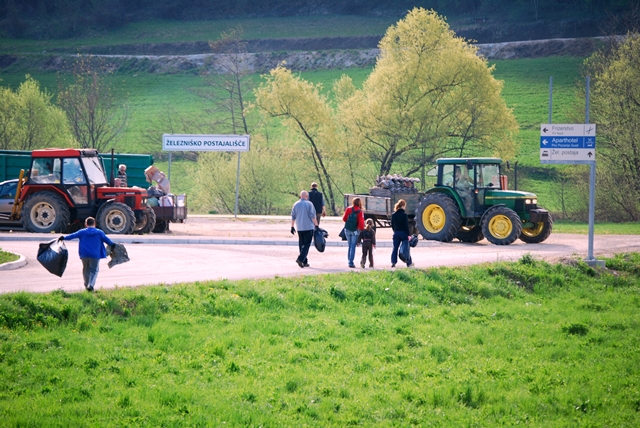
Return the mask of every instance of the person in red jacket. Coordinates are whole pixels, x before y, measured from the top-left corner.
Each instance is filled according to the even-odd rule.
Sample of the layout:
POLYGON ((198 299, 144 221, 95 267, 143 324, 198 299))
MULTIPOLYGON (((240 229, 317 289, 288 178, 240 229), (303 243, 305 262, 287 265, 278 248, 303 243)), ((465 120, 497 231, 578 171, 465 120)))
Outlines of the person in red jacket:
POLYGON ((365 229, 363 211, 361 207, 361 200, 357 197, 353 199, 353 203, 351 207, 347 208, 343 216, 343 220, 345 223, 345 233, 348 243, 348 263, 350 268, 355 268, 354 259, 359 232, 365 229))
POLYGON ((79 239, 79 255, 83 265, 83 275, 85 288, 89 291, 93 292, 99 269, 99 265, 100 259, 106 258, 107 254, 104 245, 105 243, 111 246, 115 245, 105 234, 102 230, 95 228, 95 219, 89 216, 85 221, 85 228, 66 236, 61 236, 59 240, 68 240, 79 239))

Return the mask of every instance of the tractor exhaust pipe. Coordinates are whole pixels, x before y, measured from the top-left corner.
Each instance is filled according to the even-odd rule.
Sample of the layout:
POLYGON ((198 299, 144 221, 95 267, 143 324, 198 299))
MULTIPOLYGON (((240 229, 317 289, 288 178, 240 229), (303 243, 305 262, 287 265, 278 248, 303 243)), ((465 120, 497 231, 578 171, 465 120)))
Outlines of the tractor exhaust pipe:
POLYGON ((111 152, 111 166, 110 185, 111 187, 115 187, 115 174, 114 169, 115 165, 114 158, 114 150, 112 147, 111 152))

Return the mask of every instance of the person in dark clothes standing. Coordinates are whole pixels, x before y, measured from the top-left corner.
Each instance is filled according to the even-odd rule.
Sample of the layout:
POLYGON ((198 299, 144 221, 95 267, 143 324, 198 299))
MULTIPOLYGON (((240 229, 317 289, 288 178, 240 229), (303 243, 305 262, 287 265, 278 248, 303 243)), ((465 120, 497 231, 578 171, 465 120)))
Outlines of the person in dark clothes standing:
POLYGON ((61 236, 59 240, 68 240, 79 239, 79 255, 83 265, 83 275, 85 288, 89 291, 93 291, 95 286, 99 269, 99 265, 100 259, 106 258, 107 254, 104 245, 105 243, 111 246, 115 245, 105 234, 102 230, 95 228, 95 219, 89 216, 85 221, 85 228, 66 236, 61 236))
POLYGON ((295 262, 302 268, 309 267, 307 258, 313 236, 314 228, 318 226, 316 218, 316 212, 312 203, 308 200, 309 196, 308 192, 303 190, 300 194, 300 198, 293 206, 291 214, 291 234, 295 235, 296 231, 295 224, 298 230, 297 230, 299 241, 299 255, 295 262))
POLYGON ((408 217, 405 211, 406 203, 405 199, 399 199, 394 208, 395 211, 392 215, 391 220, 391 224, 393 232, 393 250, 391 256, 392 267, 395 267, 398 257, 398 251, 401 245, 403 252, 407 257, 406 263, 408 267, 414 266, 410 255, 409 244, 409 238, 410 234, 408 217))
POLYGON ((372 268, 374 267, 373 254, 373 250, 376 246, 376 241, 374 225, 373 220, 370 218, 365 221, 365 229, 360 233, 358 237, 358 241, 362 243, 362 258, 360 264, 361 268, 365 268, 366 259, 369 258, 369 267, 372 268))
POLYGON ((322 193, 318 191, 317 187, 317 183, 313 182, 311 185, 311 189, 309 193, 309 201, 313 204, 316 211, 316 217, 318 226, 322 217, 326 216, 326 212, 324 198, 322 193))

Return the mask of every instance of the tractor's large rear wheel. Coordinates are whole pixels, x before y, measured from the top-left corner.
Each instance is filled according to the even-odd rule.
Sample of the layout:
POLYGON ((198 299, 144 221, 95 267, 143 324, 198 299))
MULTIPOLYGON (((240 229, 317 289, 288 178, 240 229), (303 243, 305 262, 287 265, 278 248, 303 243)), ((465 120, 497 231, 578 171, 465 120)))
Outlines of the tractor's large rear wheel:
POLYGON ((449 242, 453 240, 460 228, 461 220, 460 212, 458 207, 452 199, 446 195, 441 193, 430 193, 425 196, 420 203, 416 212, 416 227, 424 239, 445 242, 449 242))
POLYGON ((533 227, 523 227, 519 239, 526 243, 540 243, 546 240, 550 235, 552 231, 553 223, 552 217, 550 213, 544 221, 535 223, 533 227))
POLYGON ((462 242, 469 243, 475 243, 481 241, 484 237, 481 226, 462 226, 456 235, 456 238, 462 242))
POLYGON ((24 228, 30 232, 41 233, 48 233, 52 232, 63 233, 69 227, 70 221, 70 210, 64 199, 59 195, 55 193, 47 191, 41 191, 33 194, 27 198, 22 209, 21 220, 24 228))
POLYGON ((152 208, 148 207, 144 211, 139 214, 139 219, 136 223, 134 227, 134 234, 146 234, 151 232, 155 228, 156 222, 156 217, 155 213, 152 208))
POLYGON ((498 245, 508 245, 514 242, 520 236, 522 229, 522 222, 516 212, 504 206, 500 206, 493 209, 485 214, 482 223, 482 232, 489 242, 498 245))
POLYGON ((98 227, 108 234, 130 234, 133 232, 135 225, 135 215, 132 209, 128 206, 122 203, 116 202, 109 202, 102 206, 98 212, 97 217, 97 221, 98 227))

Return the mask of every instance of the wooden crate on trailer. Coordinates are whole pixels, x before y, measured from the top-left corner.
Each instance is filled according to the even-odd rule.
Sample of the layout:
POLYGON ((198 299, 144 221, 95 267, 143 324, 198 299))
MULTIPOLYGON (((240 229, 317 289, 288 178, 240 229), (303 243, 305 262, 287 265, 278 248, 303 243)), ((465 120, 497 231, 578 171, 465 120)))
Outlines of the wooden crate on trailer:
POLYGON ((385 216, 390 215, 393 207, 390 198, 365 195, 345 194, 345 209, 349 207, 353 204, 353 199, 360 198, 364 210, 366 214, 372 214, 385 216))

